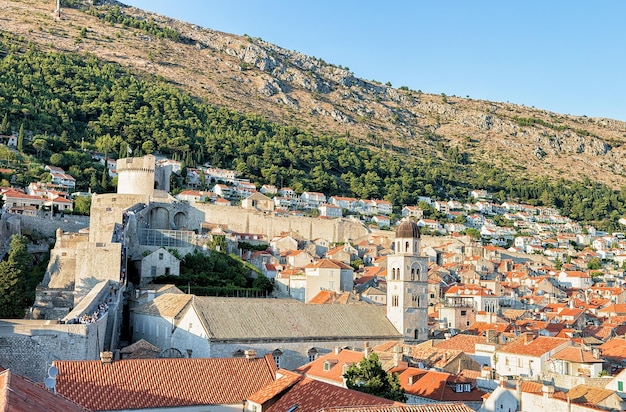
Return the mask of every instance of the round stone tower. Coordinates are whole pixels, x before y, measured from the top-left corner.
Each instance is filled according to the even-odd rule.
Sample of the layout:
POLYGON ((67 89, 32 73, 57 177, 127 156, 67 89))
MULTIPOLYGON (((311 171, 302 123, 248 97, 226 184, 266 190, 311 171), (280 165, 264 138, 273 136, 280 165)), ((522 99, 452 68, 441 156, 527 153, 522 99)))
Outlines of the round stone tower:
POLYGON ((133 194, 138 195, 142 194, 152 196, 154 192, 155 182, 155 157, 152 155, 146 155, 146 156, 134 158, 126 158, 118 159, 116 165, 118 177, 118 181, 117 194, 133 194))

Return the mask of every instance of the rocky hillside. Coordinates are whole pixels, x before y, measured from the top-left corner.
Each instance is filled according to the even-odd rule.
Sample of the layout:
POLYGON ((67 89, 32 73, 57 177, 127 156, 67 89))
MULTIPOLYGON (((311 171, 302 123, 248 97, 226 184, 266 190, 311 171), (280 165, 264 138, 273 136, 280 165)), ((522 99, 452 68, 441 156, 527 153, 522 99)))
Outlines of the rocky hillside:
POLYGON ((273 121, 320 133, 344 135, 359 143, 395 152, 400 156, 465 156, 470 166, 473 162, 485 162, 518 175, 600 181, 616 189, 626 186, 625 155, 626 123, 609 119, 568 116, 514 104, 427 94, 405 88, 399 89, 359 78, 347 69, 266 42, 258 38, 223 33, 121 5, 121 13, 136 20, 152 21, 153 26, 179 33, 173 39, 160 33, 105 20, 103 16, 110 12, 111 5, 97 6, 92 9, 63 8, 60 18, 53 13, 54 2, 39 0, 5 0, 0 5, 0 29, 17 34, 43 48, 91 54, 99 58, 167 79, 209 104, 226 107, 245 113, 258 113, 273 121))

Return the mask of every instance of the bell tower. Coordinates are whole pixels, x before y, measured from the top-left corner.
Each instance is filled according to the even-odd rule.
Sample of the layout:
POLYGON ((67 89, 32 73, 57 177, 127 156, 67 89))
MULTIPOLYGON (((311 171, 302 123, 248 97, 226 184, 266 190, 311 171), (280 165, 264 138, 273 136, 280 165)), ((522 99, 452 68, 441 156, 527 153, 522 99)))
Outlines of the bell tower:
POLYGON ((405 342, 423 341, 428 339, 428 256, 420 256, 420 233, 417 224, 410 220, 405 220, 397 227, 394 245, 394 254, 387 257, 387 317, 404 337, 405 342))

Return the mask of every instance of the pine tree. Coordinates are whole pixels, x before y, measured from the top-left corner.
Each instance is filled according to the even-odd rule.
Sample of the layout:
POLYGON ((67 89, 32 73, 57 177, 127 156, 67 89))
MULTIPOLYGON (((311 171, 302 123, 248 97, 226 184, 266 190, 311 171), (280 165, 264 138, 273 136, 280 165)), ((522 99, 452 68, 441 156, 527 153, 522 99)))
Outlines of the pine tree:
POLYGON ((400 384, 397 374, 389 374, 384 370, 378 357, 375 353, 371 353, 367 358, 364 357, 359 364, 354 364, 344 373, 343 377, 346 378, 346 386, 350 389, 401 402, 406 402, 407 398, 404 390, 400 384))

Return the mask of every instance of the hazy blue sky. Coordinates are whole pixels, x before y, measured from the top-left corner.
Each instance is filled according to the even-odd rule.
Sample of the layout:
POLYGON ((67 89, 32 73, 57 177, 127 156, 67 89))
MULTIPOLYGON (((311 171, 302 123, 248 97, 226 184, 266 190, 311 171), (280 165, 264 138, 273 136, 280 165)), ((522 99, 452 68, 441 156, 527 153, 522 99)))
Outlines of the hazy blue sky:
POLYGON ((261 38, 279 46, 323 59, 327 62, 348 67, 358 77, 427 92, 522 104, 565 114, 607 117, 626 121, 626 1, 538 0, 499 0, 487 1, 457 0, 358 1, 248 0, 122 0, 124 3, 224 32, 261 38))

